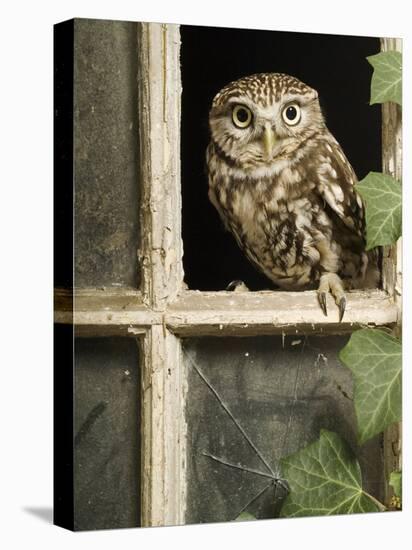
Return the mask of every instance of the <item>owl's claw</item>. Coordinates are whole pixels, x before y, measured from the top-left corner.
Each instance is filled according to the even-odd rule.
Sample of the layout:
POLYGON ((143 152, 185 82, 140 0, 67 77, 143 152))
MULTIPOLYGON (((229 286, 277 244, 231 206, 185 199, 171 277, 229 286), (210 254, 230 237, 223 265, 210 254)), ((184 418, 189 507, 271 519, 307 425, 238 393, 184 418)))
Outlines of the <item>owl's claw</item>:
POLYGON ((327 309, 326 296, 326 292, 318 292, 318 297, 319 303, 323 312, 326 317, 327 315, 327 309))
POLYGON ((346 306, 346 298, 344 295, 340 300, 338 304, 339 312, 339 322, 342 322, 343 317, 345 312, 346 306))
POLYGON ((232 280, 227 286, 225 290, 227 291, 240 292, 246 292, 250 290, 248 288, 243 281, 239 280, 232 280))
POLYGON ((334 298, 339 310, 339 322, 342 322, 346 307, 346 299, 342 281, 336 273, 327 272, 322 274, 317 292, 318 294, 318 301, 325 316, 327 316, 327 294, 330 292, 334 298))

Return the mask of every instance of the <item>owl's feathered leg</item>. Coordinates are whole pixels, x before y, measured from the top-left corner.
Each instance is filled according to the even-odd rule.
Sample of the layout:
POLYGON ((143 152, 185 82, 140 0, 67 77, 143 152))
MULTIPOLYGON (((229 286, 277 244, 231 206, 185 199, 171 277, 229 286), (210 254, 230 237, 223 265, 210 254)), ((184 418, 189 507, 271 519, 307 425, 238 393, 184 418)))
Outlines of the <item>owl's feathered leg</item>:
POLYGON ((327 317, 327 311, 326 298, 328 293, 331 292, 339 309, 339 322, 341 322, 343 318, 346 306, 346 299, 343 284, 341 278, 335 273, 327 272, 321 275, 318 290, 317 289, 319 303, 323 312, 327 317))

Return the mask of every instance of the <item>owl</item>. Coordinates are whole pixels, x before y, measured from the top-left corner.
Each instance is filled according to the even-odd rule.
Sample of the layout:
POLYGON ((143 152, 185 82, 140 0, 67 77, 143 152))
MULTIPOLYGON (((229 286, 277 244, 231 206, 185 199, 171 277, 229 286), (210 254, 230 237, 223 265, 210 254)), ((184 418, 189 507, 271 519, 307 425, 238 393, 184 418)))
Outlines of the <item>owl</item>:
POLYGON ((365 233, 364 210, 361 198, 354 188, 357 178, 340 145, 327 128, 319 103, 317 91, 292 76, 279 73, 263 73, 244 77, 227 85, 214 97, 209 115, 210 139, 206 155, 209 185, 209 197, 223 221, 251 262, 281 289, 290 290, 317 289, 318 300, 323 312, 327 315, 326 296, 330 291, 339 309, 339 322, 343 317, 346 305, 345 289, 375 286, 377 274, 376 264, 365 250, 365 233))

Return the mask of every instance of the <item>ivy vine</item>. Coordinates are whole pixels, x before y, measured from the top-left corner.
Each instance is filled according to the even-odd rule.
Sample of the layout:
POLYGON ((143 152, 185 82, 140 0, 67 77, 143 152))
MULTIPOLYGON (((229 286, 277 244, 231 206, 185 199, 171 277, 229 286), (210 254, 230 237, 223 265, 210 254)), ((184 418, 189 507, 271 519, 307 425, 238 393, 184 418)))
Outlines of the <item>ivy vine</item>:
MULTIPOLYGON (((387 510, 384 505, 363 489, 359 463, 345 441, 335 433, 323 429, 317 441, 281 461, 282 470, 291 490, 281 509, 282 517, 321 515, 379 511, 387 510)), ((366 328, 354 332, 346 346, 340 351, 340 360, 352 371, 354 387, 354 404, 357 422, 357 438, 360 445, 383 431, 390 425, 401 420, 401 376, 402 352, 400 340, 384 330, 366 328)), ((401 183, 386 174, 371 172, 355 186, 365 202, 367 249, 394 244, 401 235, 401 183)), ((392 101, 401 105, 402 71, 402 58, 400 52, 390 51, 367 57, 374 70, 372 78, 370 104, 392 101)), ((401 508, 401 472, 392 472, 389 482, 395 492, 390 507, 401 508)))

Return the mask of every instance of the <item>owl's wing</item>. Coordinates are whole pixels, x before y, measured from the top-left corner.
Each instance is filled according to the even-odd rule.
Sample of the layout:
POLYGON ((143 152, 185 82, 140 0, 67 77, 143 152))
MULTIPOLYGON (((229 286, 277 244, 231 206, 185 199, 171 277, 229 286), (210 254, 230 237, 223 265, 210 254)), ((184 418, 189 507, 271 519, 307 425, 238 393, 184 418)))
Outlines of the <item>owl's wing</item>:
POLYGON ((360 237, 364 241, 365 224, 363 203, 360 196, 356 191, 354 185, 357 181, 357 179, 353 169, 336 140, 331 137, 331 140, 322 143, 318 152, 321 156, 321 163, 317 170, 317 175, 318 191, 322 198, 329 207, 334 215, 339 218, 350 232, 360 237))

